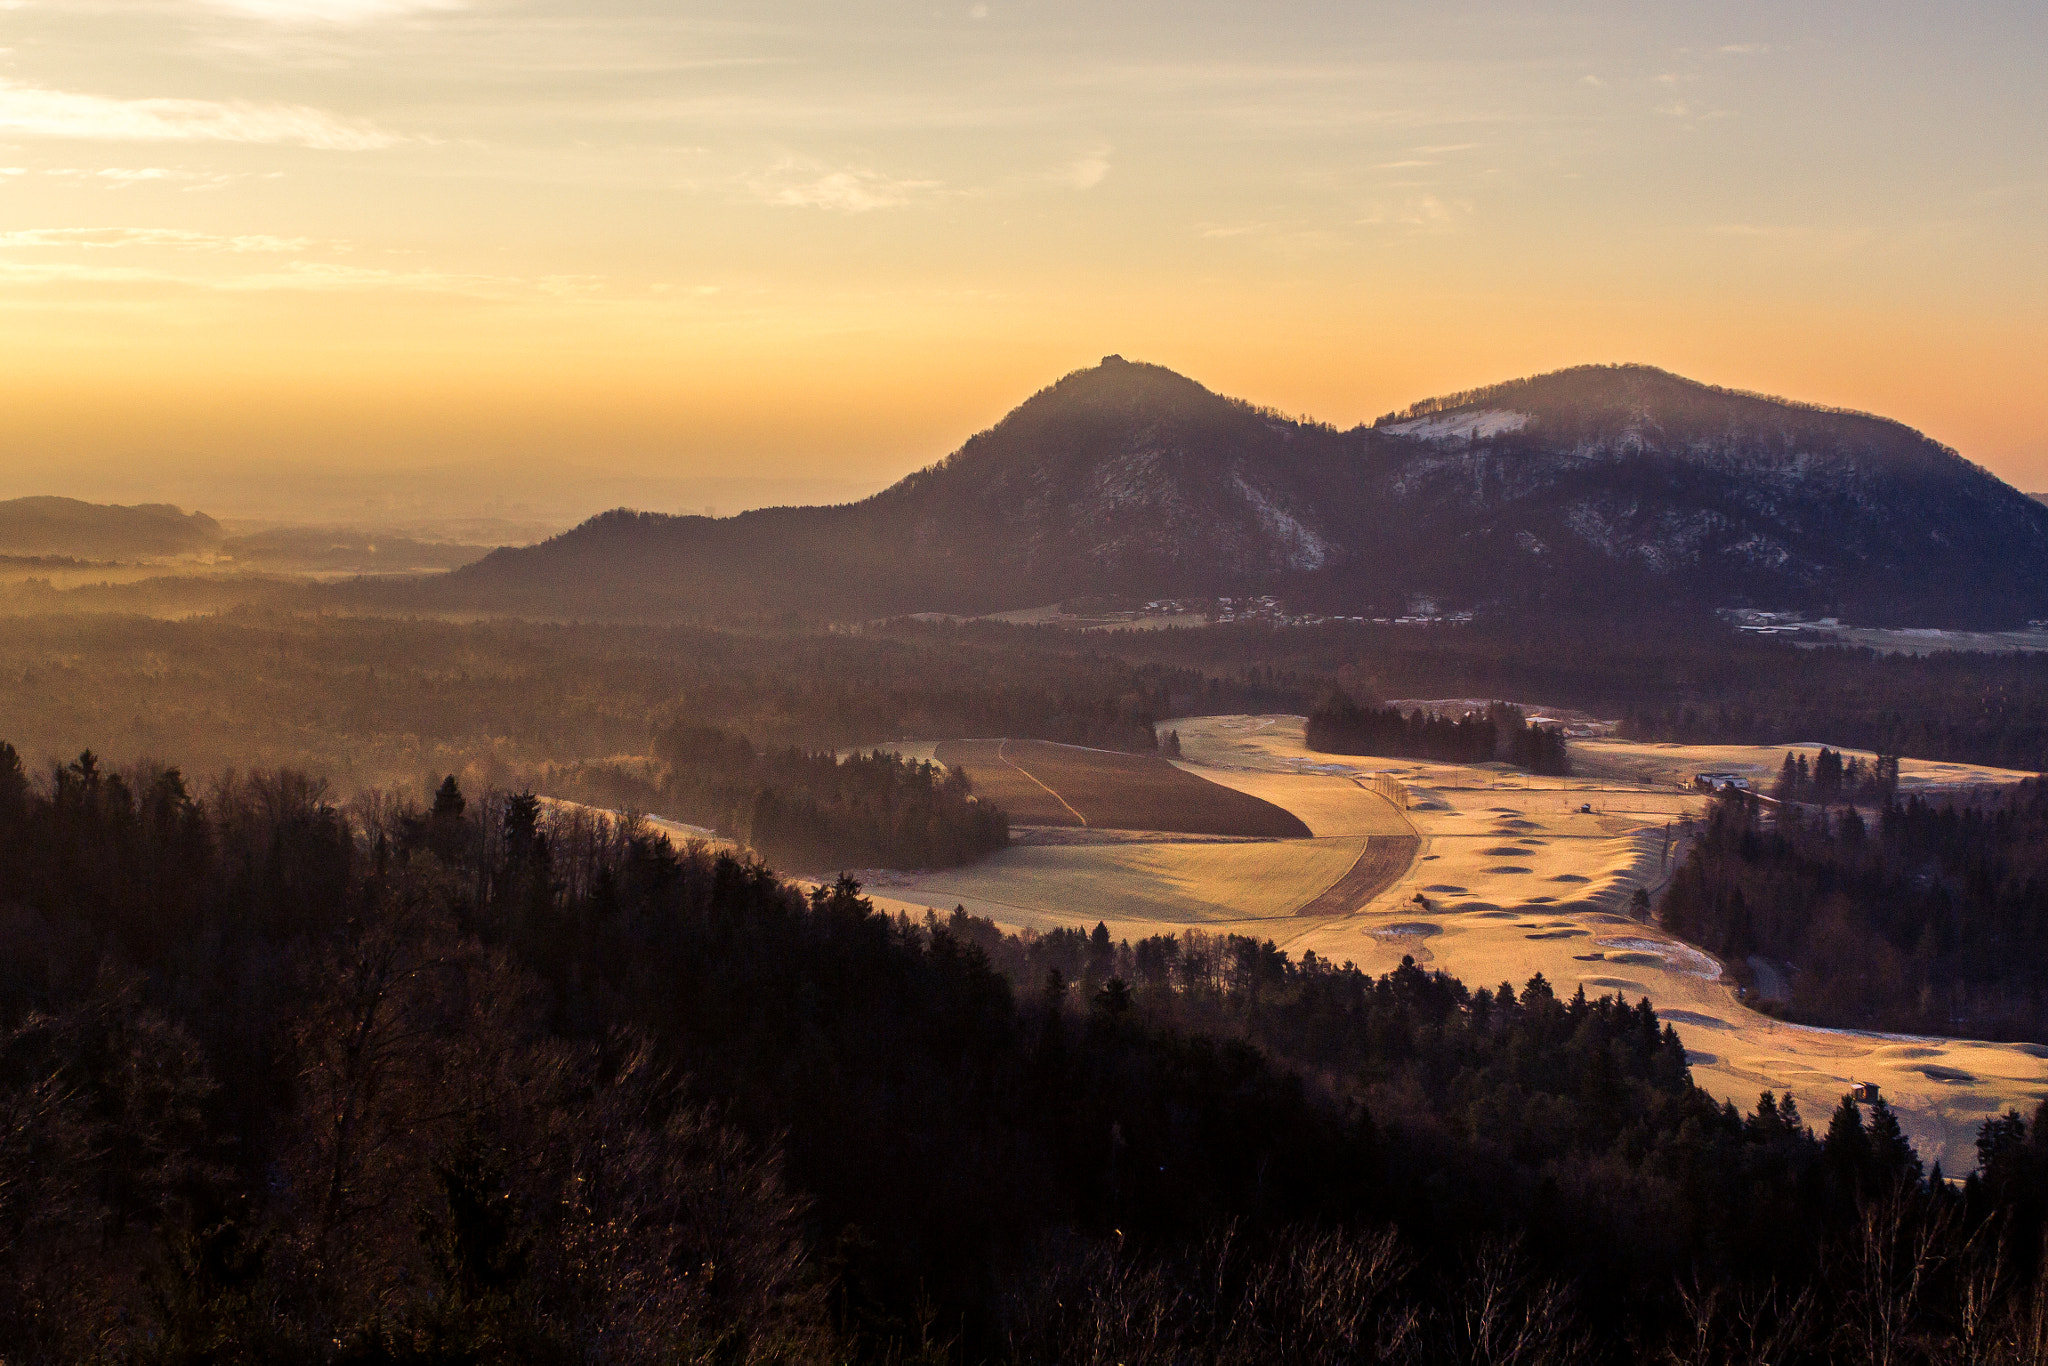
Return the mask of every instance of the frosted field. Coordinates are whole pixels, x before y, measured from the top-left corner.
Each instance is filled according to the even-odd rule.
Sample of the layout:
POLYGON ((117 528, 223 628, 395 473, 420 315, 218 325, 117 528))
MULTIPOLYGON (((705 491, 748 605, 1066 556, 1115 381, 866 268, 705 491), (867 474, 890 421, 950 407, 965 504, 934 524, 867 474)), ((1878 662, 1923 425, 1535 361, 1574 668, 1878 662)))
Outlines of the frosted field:
MULTIPOLYGON (((1689 783, 1694 772, 1729 772, 1750 778, 1753 785, 1766 792, 1778 776, 1787 752, 1813 759, 1822 747, 1819 742, 1779 746, 1689 746, 1602 738, 1571 741, 1574 765, 1585 774, 1650 785, 1677 785, 1689 783)), ((2035 774, 1980 765, 1947 763, 1907 758, 1900 762, 1900 784, 1902 792, 2015 783, 2035 774)), ((1829 746, 1846 757, 1860 757, 1868 767, 1876 757, 1873 752, 1829 746)))
MULTIPOLYGON (((1410 785, 1410 817, 1424 838, 1410 872, 1359 914, 1302 925, 1275 940, 1296 956, 1305 949, 1376 972, 1396 967, 1405 953, 1470 985, 1522 984, 1540 970, 1559 994, 1647 996, 1685 1040, 1697 1084, 1747 1111, 1764 1089, 1795 1096, 1808 1123, 1819 1127, 1853 1081, 1877 1081, 1924 1157, 1959 1175, 1973 1166, 1975 1129, 1987 1115, 2016 1107, 2027 1112, 2048 1093, 2048 1047, 1880 1035, 1784 1024, 1742 1006, 1712 957, 1621 914, 1635 885, 1655 896, 1684 851, 1665 851, 1664 828, 1677 817, 1703 809, 1706 798, 1643 785, 1664 777, 1755 762, 1774 775, 1785 750, 1634 745, 1612 741, 1572 742, 1574 762, 1600 772, 1567 780, 1529 778, 1492 765, 1474 767, 1308 754, 1298 717, 1232 717, 1177 721, 1185 762, 1220 782, 1260 781, 1305 773, 1391 773, 1410 785), (1641 783, 1620 780, 1625 762, 1646 765, 1641 783)), ((1905 786, 2016 781, 2023 773, 1905 761, 1905 786)), ((1258 794, 1287 806, 1277 782, 1258 794)), ((1296 810, 1313 830, 1322 828, 1307 810, 1296 810)))
POLYGON ((882 874, 870 885, 889 899, 949 912, 957 905, 1009 927, 1040 930, 1105 922, 1114 937, 1137 939, 1195 925, 1212 932, 1237 932, 1277 938, 1296 927, 1295 912, 1345 875, 1366 845, 1362 835, 1301 840, 1225 842, 1118 840, 1114 842, 1014 846, 968 867, 912 875, 882 874))
MULTIPOLYGON (((957 905, 1012 929, 1044 930, 1104 922, 1115 937, 1135 939, 1188 927, 1279 938, 1298 929, 1297 912, 1350 872, 1372 835, 1413 835, 1412 827, 1387 801, 1339 775, 1284 775, 1228 771, 1183 763, 1177 766, 1199 777, 1267 800, 1301 818, 1314 838, 1278 840, 1224 840, 1141 832, 1048 831, 1018 826, 1019 844, 969 867, 920 873, 868 871, 861 875, 872 893, 895 908, 905 905, 948 913, 957 905)), ((908 754, 930 748, 906 744, 886 747, 908 754)))

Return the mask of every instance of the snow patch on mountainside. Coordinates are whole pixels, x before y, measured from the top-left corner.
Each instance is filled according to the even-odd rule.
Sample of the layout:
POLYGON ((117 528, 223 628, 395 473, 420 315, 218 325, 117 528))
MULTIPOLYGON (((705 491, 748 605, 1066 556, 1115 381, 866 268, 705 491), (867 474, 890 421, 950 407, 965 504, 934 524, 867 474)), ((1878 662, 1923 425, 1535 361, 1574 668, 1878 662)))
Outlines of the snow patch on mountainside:
POLYGON ((1502 409, 1485 409, 1439 414, 1388 425, 1378 429, 1389 434, 1433 442, 1480 439, 1521 430, 1531 420, 1528 414, 1502 409))
MULTIPOLYGON (((1645 513, 1636 500, 1581 499, 1568 508, 1563 519, 1588 544, 1614 559, 1633 558, 1657 574, 1670 574, 1699 562, 1709 543, 1727 535, 1733 529, 1726 518, 1709 510, 1666 509, 1645 513)), ((1773 551, 1783 555, 1782 547, 1766 540, 1752 539, 1737 552, 1752 560, 1768 561, 1773 551)))
POLYGON ((1329 560, 1332 548, 1330 544, 1273 502, 1240 475, 1233 475, 1233 483, 1258 518, 1262 527, 1279 548, 1282 564, 1288 569, 1303 570, 1319 568, 1329 560))

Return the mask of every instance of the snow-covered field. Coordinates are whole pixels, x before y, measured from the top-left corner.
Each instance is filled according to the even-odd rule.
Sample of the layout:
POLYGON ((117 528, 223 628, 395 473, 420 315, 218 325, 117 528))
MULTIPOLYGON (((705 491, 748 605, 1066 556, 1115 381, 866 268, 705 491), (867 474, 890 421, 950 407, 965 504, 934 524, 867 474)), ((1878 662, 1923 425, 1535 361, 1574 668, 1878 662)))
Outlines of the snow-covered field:
MULTIPOLYGON (((1766 793, 1777 776, 1787 753, 1803 754, 1810 762, 1822 746, 1818 740, 1777 746, 1714 745, 1704 746, 1628 741, 1604 737, 1572 741, 1571 750, 1575 768, 1588 774, 1646 785, 1672 787, 1690 783, 1693 774, 1700 772, 1730 773, 1748 777, 1754 786, 1766 793)), ((1905 758, 1900 763, 1900 786, 1903 793, 2012 784, 2036 775, 2026 772, 1985 766, 1905 758)), ((1875 760, 1873 752, 1835 747, 1845 757, 1860 757, 1867 766, 1875 760)))
MULTIPOLYGON (((1220 781, 1334 770, 1392 774, 1410 786, 1409 816, 1424 838, 1411 872, 1358 914, 1307 924, 1273 937, 1292 954, 1307 950, 1377 972, 1394 968, 1406 953, 1471 985, 1521 984, 1540 970, 1561 995, 1622 993, 1631 1000, 1647 996, 1685 1040, 1699 1085, 1747 1110, 1764 1089, 1795 1096, 1807 1120, 1819 1126, 1853 1081, 1877 1081, 1923 1155, 1957 1175, 1973 1165, 1975 1129, 1985 1116, 2015 1106, 2027 1112, 2048 1093, 2048 1046, 1905 1037, 1789 1025, 1750 1010, 1738 1000, 1713 957, 1625 914, 1631 891, 1640 885, 1654 895, 1683 852, 1665 841, 1665 828, 1705 802, 1660 778, 1749 762, 1773 774, 1784 751, 1572 742, 1575 762, 1589 750, 1648 764, 1647 782, 1603 775, 1624 765, 1596 765, 1604 774, 1563 780, 1534 778, 1502 768, 1314 755, 1303 748, 1299 717, 1232 717, 1175 721, 1188 765, 1220 781)), ((2013 780, 2025 774, 1906 761, 1907 786, 2013 780)), ((1285 807, 1285 787, 1275 783, 1258 793, 1285 807)))

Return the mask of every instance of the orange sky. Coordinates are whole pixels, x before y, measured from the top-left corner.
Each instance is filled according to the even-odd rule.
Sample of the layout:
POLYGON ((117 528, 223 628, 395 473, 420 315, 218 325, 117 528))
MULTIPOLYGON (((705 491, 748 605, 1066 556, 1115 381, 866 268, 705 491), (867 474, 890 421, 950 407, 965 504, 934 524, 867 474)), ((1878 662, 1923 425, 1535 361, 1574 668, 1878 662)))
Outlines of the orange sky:
POLYGON ((636 0, 24 0, 0 9, 0 490, 175 501, 235 514, 447 515, 498 507, 565 521, 618 501, 657 508, 854 496, 934 459, 1056 376, 1111 351, 1172 366, 1219 390, 1348 426, 1426 395, 1586 361, 1644 360, 1707 381, 1881 412, 1917 426, 2024 488, 2048 488, 2047 23, 2034 5, 1697 5, 1659 16, 1632 5, 1284 4, 703 4, 636 0))

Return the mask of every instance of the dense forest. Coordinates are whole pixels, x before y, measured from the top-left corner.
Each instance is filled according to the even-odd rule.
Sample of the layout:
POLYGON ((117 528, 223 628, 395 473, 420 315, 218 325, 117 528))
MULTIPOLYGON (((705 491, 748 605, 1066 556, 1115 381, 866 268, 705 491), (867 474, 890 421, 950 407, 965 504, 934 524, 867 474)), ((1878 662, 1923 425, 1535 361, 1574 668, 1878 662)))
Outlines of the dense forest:
POLYGON ((710 829, 789 873, 828 874, 854 868, 916 869, 958 866, 1008 845, 1009 817, 1000 806, 976 794, 967 771, 906 759, 884 749, 844 754, 793 747, 758 751, 744 736, 721 728, 677 723, 655 735, 653 757, 564 764, 542 763, 527 776, 534 792, 608 811, 649 814, 710 829))
POLYGON ((1805 755, 1788 752, 1771 792, 1779 801, 1823 805, 1838 803, 1887 804, 1897 795, 1899 777, 1899 756, 1879 754, 1867 766, 1859 755, 1847 758, 1823 745, 1810 764, 1805 755))
POLYGON ((1000 809, 974 797, 967 774, 880 751, 839 756, 795 748, 759 752, 742 736, 713 727, 676 725, 656 736, 655 755, 666 767, 661 786, 664 810, 685 820, 702 821, 754 849, 776 866, 815 871, 862 867, 920 868, 953 866, 973 860, 1008 844, 1008 819, 1000 809))
POLYGON ((1566 776, 1571 772, 1566 740, 1558 727, 1529 724, 1521 708, 1496 702, 1483 711, 1467 711, 1455 716, 1433 710, 1361 706, 1345 692, 1333 689, 1310 711, 1305 724, 1305 744, 1310 750, 1334 754, 1398 756, 1468 764, 1503 761, 1539 774, 1566 776))
POLYGON ((1248 938, 1189 935, 1113 945, 1105 929, 1019 939, 962 914, 917 924, 876 914, 849 879, 804 896, 753 864, 506 793, 365 794, 342 808, 306 777, 265 771, 194 786, 170 769, 107 770, 90 755, 38 776, 0 749, 0 1355, 12 1362, 1567 1362, 2039 1361, 2048 1344, 2040 1233, 2048 1194, 2048 1111, 1985 1121, 1978 1168, 1960 1188, 1922 1171, 1887 1110, 1844 1102, 1817 1137, 1795 1108, 1767 1095, 1745 1116, 1691 1085, 1680 1040, 1646 1003, 1557 997, 1541 978, 1477 990, 1410 964, 1380 978, 1248 938))
MULTIPOLYGON (((1734 794, 1717 801, 1703 832, 1664 894, 1659 908, 1665 926, 1715 952, 1740 972, 1751 954, 1793 965, 1788 1015, 1808 1023, 1999 1039, 2048 1039, 2048 782, 2030 779, 1989 802, 1886 800, 1870 822, 1852 805, 1835 812, 1789 805, 1766 817, 1753 799, 1734 794)), ((1846 802, 1840 765, 1829 776, 1846 802)))

